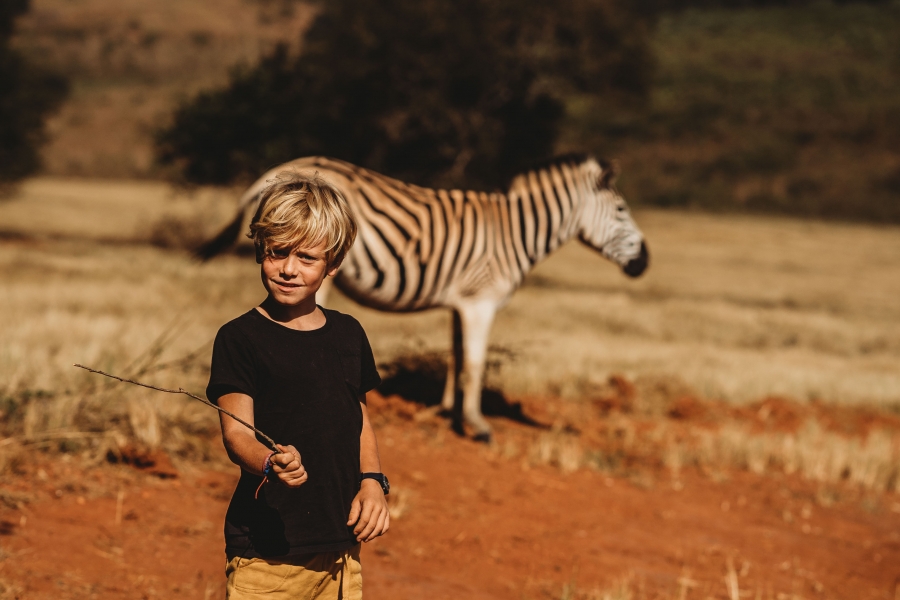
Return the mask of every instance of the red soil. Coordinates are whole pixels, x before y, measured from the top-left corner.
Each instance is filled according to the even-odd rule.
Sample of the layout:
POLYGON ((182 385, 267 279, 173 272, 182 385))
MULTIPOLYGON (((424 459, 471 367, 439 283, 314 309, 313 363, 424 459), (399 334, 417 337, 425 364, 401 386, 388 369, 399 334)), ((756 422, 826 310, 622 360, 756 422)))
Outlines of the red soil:
MULTIPOLYGON (((395 490, 391 503, 406 505, 388 535, 362 548, 367 599, 561 598, 566 585, 572 598, 588 598, 592 592, 629 577, 639 598, 730 598, 725 579, 732 564, 742 598, 900 599, 900 497, 839 487, 827 489, 799 479, 734 472, 714 478, 685 472, 675 485, 661 470, 631 481, 585 469, 568 474, 551 467, 528 467, 523 458, 505 459, 500 453, 451 433, 445 423, 402 401, 374 398, 371 410, 376 414, 383 463, 395 490)), ((176 477, 166 477, 169 467, 154 475, 121 464, 85 469, 47 455, 17 480, 4 479, 0 489, 9 506, 30 497, 28 504, 0 508, 0 581, 7 588, 0 598, 215 598, 224 595, 224 559, 221 526, 237 469, 211 470, 205 465, 179 465, 176 477)), ((685 400, 676 402, 672 419, 707 419, 714 405, 685 400)), ((528 439, 534 431, 517 423, 494 418, 498 441, 528 439)), ((788 423, 780 404, 767 413, 788 423)), ((745 410, 758 416, 762 405, 745 410)))

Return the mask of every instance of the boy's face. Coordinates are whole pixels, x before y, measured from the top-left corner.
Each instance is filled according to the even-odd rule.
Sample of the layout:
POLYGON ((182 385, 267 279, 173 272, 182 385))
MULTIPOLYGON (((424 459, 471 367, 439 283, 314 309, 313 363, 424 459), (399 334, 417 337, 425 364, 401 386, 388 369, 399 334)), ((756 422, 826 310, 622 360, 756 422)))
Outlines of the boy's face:
POLYGON ((266 256, 261 264, 262 281, 271 298, 279 304, 286 306, 300 306, 306 303, 315 304, 315 295, 326 276, 332 276, 337 272, 338 266, 329 267, 326 258, 325 241, 315 247, 309 248, 300 246, 292 248, 274 248, 271 256, 266 256))

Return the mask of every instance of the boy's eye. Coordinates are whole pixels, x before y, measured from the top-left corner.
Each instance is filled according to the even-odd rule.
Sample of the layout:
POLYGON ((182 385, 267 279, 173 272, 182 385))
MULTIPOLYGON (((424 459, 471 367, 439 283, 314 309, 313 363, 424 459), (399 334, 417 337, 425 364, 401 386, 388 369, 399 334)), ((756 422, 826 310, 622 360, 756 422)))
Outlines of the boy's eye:
POLYGON ((279 258, 286 258, 290 253, 290 249, 284 249, 280 248, 278 249, 272 249, 270 254, 274 257, 279 258))

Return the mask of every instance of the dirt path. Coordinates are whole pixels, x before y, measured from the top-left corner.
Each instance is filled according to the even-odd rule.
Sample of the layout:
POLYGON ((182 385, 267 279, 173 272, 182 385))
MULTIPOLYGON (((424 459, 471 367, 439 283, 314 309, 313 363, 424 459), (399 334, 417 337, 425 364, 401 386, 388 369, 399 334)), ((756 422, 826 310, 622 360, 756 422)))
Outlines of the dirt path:
MULTIPOLYGON (((816 487, 798 480, 731 473, 720 483, 699 474, 682 476, 677 491, 665 477, 641 485, 586 469, 568 475, 549 467, 534 468, 449 433, 441 423, 397 422, 380 426, 383 461, 395 488, 392 500, 396 517, 389 535, 363 548, 367 599, 586 598, 627 578, 640 598, 728 598, 729 567, 740 598, 894 599, 900 597, 900 505, 896 497, 845 493, 840 501, 825 507, 816 487)), ((123 467, 106 466, 84 471, 70 463, 42 464, 19 479, 0 484, 7 505, 31 498, 22 508, 0 508, 0 579, 7 591, 0 598, 56 599, 215 598, 223 596, 221 525, 236 473, 182 468, 177 478, 162 479, 123 467)), ((498 421, 499 437, 523 426, 498 421)))

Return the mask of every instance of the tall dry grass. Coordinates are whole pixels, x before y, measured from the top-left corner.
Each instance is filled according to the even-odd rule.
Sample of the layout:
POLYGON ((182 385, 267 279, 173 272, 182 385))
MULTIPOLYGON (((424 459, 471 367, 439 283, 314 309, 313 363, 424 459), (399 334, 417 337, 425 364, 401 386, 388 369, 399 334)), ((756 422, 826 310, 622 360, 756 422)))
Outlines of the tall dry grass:
MULTIPOLYGON (((720 473, 738 469, 758 474, 798 475, 805 480, 823 484, 842 485, 879 492, 900 493, 900 434, 895 430, 878 429, 858 438, 826 430, 817 421, 809 421, 797 432, 758 432, 738 422, 728 422, 716 429, 675 427, 662 418, 651 423, 619 415, 613 419, 605 440, 596 446, 586 441, 579 435, 558 430, 536 434, 526 445, 522 458, 530 465, 551 465, 567 473, 587 467, 612 475, 630 477, 638 485, 653 486, 654 475, 646 469, 662 465, 673 485, 678 486, 683 472, 693 468, 708 473, 720 473)), ((497 450, 506 458, 514 459, 519 456, 518 447, 507 443, 497 450)))
POLYGON ((214 450, 202 440, 214 438, 216 419, 209 409, 186 401, 102 380, 71 367, 76 361, 163 384, 172 383, 203 392, 213 336, 218 326, 261 299, 253 261, 231 256, 214 265, 200 265, 184 252, 157 247, 179 245, 181 239, 166 237, 189 230, 196 239, 209 234, 228 210, 227 191, 210 190, 182 196, 159 184, 83 183, 67 180, 44 180, 25 183, 18 198, 1 206, 4 241, 0 241, 0 294, 5 311, 0 320, 3 342, 0 348, 0 433, 0 469, 5 459, 15 461, 15 448, 53 448, 81 454, 86 460, 99 461, 139 447, 143 452, 163 448, 176 456, 208 456, 214 450), (173 231, 173 221, 183 229, 173 231))
MULTIPOLYGON (((597 395, 613 372, 640 383, 647 416, 659 413, 654 398, 687 391, 736 403, 774 394, 893 409, 900 406, 900 305, 900 238, 897 228, 841 225, 768 218, 705 216, 675 212, 639 211, 637 216, 652 250, 651 268, 642 280, 628 280, 604 259, 577 245, 567 246, 539 267, 498 317, 492 333, 487 385, 509 397, 559 396, 575 409, 597 395)), ((217 427, 214 411, 186 400, 109 382, 72 368, 74 361, 162 385, 204 391, 211 342, 218 327, 258 303, 264 297, 253 258, 229 255, 201 265, 176 247, 187 234, 202 236, 226 220, 235 191, 204 189, 189 197, 160 184, 51 179, 26 182, 18 197, 0 204, 0 304, 5 307, 0 316, 0 453, 20 444, 72 451, 98 461, 129 444, 164 448, 176 456, 207 455, 217 427)), ((854 442, 814 428, 796 433, 759 435, 737 425, 684 441, 666 441, 664 427, 651 460, 668 459, 670 466, 725 463, 753 470, 794 472, 823 481, 849 478, 865 486, 896 490, 896 449, 883 437, 854 442)), ((389 364, 404 356, 443 356, 449 347, 449 317, 445 310, 397 316, 364 309, 335 293, 328 303, 361 319, 380 363, 389 364)), ((591 465, 608 468, 616 454, 592 455, 590 446, 562 430, 545 433, 547 438, 503 450, 509 455, 570 469, 591 465)), ((623 421, 624 440, 631 439, 640 458, 641 444, 623 421)))

